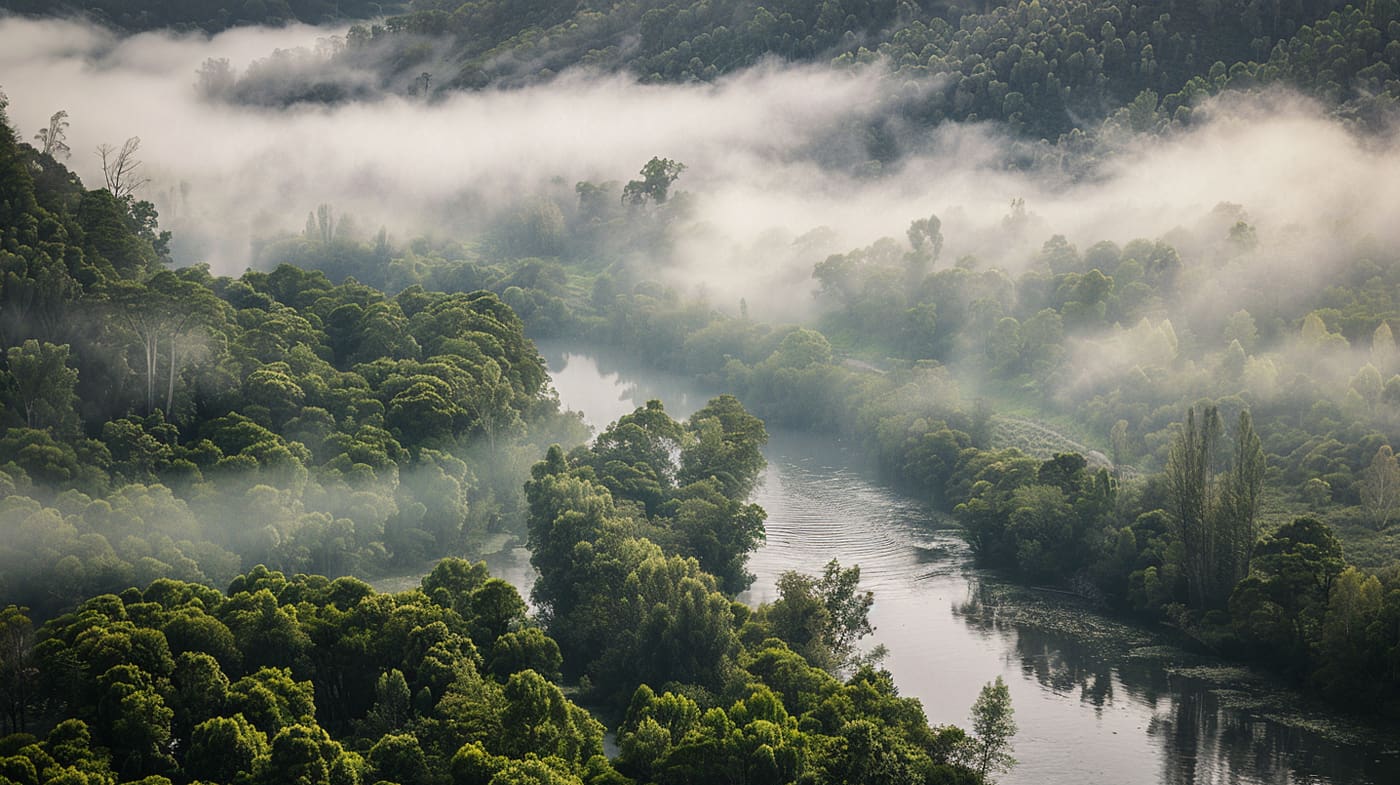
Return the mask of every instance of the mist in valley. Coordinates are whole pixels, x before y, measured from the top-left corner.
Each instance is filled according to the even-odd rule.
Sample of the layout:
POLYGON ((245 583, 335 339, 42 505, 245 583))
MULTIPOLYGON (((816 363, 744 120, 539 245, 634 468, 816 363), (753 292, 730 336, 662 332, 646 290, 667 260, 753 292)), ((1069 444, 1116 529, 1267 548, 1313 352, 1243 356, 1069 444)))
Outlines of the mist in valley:
POLYGON ((174 233, 176 264, 208 262, 216 273, 236 275, 255 261, 254 244, 301 231, 310 212, 328 204, 365 238, 383 226, 397 247, 420 235, 467 241, 479 240, 510 208, 542 195, 568 216, 577 210, 574 183, 628 180, 653 155, 687 166, 674 189, 690 197, 667 258, 638 259, 649 277, 707 295, 721 308, 734 309, 741 297, 776 321, 804 318, 812 304, 810 270, 826 256, 902 235, 911 221, 936 214, 943 222, 942 265, 970 256, 979 269, 1002 268, 1014 276, 1033 265, 1044 242, 1057 233, 1082 250, 1099 241, 1170 238, 1189 264, 1205 264, 1215 284, 1194 287, 1187 313, 1271 284, 1296 293, 1326 280, 1336 260, 1394 246, 1400 234, 1389 207, 1400 197, 1400 156, 1393 134, 1360 136, 1308 100, 1282 91, 1215 99, 1197 110, 1194 126, 1166 136, 1127 138, 1086 177, 1075 181, 1049 165, 1026 164, 1030 146, 987 123, 898 132, 898 158, 882 167, 868 161, 865 130, 907 90, 877 67, 840 71, 768 63, 705 85, 644 85, 624 76, 572 70, 543 85, 453 93, 433 99, 385 92, 329 105, 252 106, 202 92, 199 72, 209 58, 226 58, 233 75, 276 72, 279 52, 296 80, 338 69, 332 44, 345 30, 306 27, 242 28, 211 37, 149 33, 122 39, 77 22, 0 21, 0 66, 14 124, 28 138, 58 109, 69 112, 69 166, 87 182, 102 182, 97 147, 138 136, 147 184, 142 190, 174 233), (1259 243, 1242 254, 1221 247, 1234 220, 1221 221, 1217 207, 1230 204, 1253 229, 1259 243))
POLYGON ((1270 38, 1233 18, 1233 0, 1205 10, 1114 2, 988 3, 978 13, 937 2, 624 4, 414 0, 403 17, 330 25, 240 26, 236 17, 335 19, 341 6, 308 0, 172 12, 114 0, 129 34, 75 19, 0 18, 0 606, 0 619, 0 727, 50 736, 27 747, 127 782, 148 775, 269 785, 299 739, 330 782, 542 781, 588 783, 747 780, 857 782, 882 765, 895 782, 990 782, 1010 765, 988 717, 1015 702, 1023 729, 1008 784, 1050 781, 1392 781, 1380 719, 1337 720, 1310 701, 1400 717, 1394 661, 1400 538, 1400 355, 1390 323, 1400 328, 1400 126, 1392 107, 1400 5, 1338 12, 1328 0, 1274 7, 1270 38), (1344 96, 1297 76, 1340 40, 1357 48, 1344 96), (214 730, 240 739, 238 771, 218 769, 214 730), (474 559, 505 554, 520 586, 493 579, 474 559), (264 681, 301 715, 253 706, 264 681), (111 759, 74 762, 72 739, 93 740, 111 759), (601 723, 575 699, 620 722, 607 758, 601 723), (382 595, 360 581, 388 577, 409 591, 382 595), (126 149, 125 188, 111 180, 111 155, 126 149), (973 699, 974 739, 955 728, 973 699))

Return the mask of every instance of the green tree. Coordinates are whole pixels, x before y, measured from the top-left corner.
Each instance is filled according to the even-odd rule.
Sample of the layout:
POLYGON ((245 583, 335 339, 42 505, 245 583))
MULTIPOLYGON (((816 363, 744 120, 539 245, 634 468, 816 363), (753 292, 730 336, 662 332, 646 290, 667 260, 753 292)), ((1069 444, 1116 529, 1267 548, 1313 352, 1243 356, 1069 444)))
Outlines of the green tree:
POLYGON ((10 347, 6 354, 11 385, 7 397, 12 408, 24 417, 24 427, 33 429, 50 428, 60 438, 68 438, 77 435, 79 425, 76 407, 77 399, 75 392, 79 375, 76 369, 69 367, 69 346, 44 343, 31 339, 18 346, 10 347))
POLYGON ((1017 731, 1009 690, 999 675, 994 681, 985 685, 973 705, 971 712, 973 734, 967 741, 965 759, 969 768, 977 772, 980 782, 993 782, 995 775, 1010 770, 1017 762, 1011 754, 1013 750, 1011 742, 1017 731))
POLYGON ((187 741, 194 726, 209 719, 222 714, 229 697, 230 682, 215 658, 208 653, 187 651, 180 654, 176 661, 172 680, 175 688, 171 706, 176 712, 174 731, 177 739, 187 741))
POLYGON ((1377 655, 1384 651, 1386 644, 1377 645, 1377 638, 1384 634, 1378 628, 1385 599, 1385 591, 1378 578, 1355 567, 1347 567, 1336 578, 1331 587, 1325 619, 1318 639, 1321 661, 1316 677, 1323 687, 1351 700, 1369 702, 1373 700, 1378 685, 1372 675, 1381 668, 1377 655))
POLYGON ((714 477, 720 481, 722 492, 731 499, 742 500, 750 495, 766 463, 761 450, 769 437, 762 421, 748 412, 735 396, 726 394, 714 398, 689 418, 688 424, 696 438, 681 451, 678 481, 683 484, 714 477))
POLYGON ((1166 479, 1176 533, 1183 545, 1190 606, 1206 611, 1224 607, 1234 586, 1247 575, 1256 537, 1256 519, 1264 472, 1264 453, 1247 412, 1242 412, 1236 429, 1234 451, 1224 472, 1216 470, 1223 459, 1219 454, 1222 429, 1216 407, 1206 407, 1198 423, 1194 407, 1174 439, 1169 452, 1166 479))
POLYGON ((522 758, 529 752, 543 757, 554 756, 576 764, 602 752, 603 727, 584 710, 570 702, 557 687, 532 670, 512 674, 502 691, 507 704, 501 716, 503 734, 497 743, 504 754, 514 758, 522 758))
POLYGON ((240 777, 260 774, 269 752, 269 746, 266 735, 254 726, 240 713, 229 717, 215 717, 198 724, 193 731, 185 758, 184 771, 191 779, 224 783, 235 782, 240 777))
POLYGON ((362 723, 364 733, 371 738, 398 731, 406 725, 412 716, 412 694, 403 672, 395 668, 381 674, 375 684, 375 701, 362 723))
POLYGON ((257 727, 270 735, 274 735, 284 728, 295 724, 312 722, 315 716, 314 687, 311 681, 295 682, 287 669, 261 668, 257 672, 241 678, 232 684, 229 690, 228 704, 230 709, 243 714, 257 727))
POLYGON ((712 477, 706 481, 692 483, 677 490, 673 498, 662 510, 662 515, 669 519, 672 530, 679 538, 682 551, 696 558, 702 569, 719 579, 721 587, 728 594, 735 595, 749 587, 754 578, 746 569, 748 555, 765 539, 764 524, 766 513, 757 504, 744 504, 723 494, 719 481, 712 477))
POLYGON ((860 566, 842 569, 838 561, 834 559, 826 565, 822 576, 818 578, 791 571, 780 576, 777 586, 780 598, 767 609, 767 619, 775 633, 816 666, 835 672, 851 667, 855 661, 857 641, 875 630, 869 621, 869 611, 874 601, 873 592, 859 590, 860 566))
POLYGON ((1377 530, 1384 530, 1400 504, 1400 463, 1389 445, 1382 445, 1373 457, 1369 465, 1361 472, 1360 493, 1361 504, 1371 523, 1377 530))
POLYGON ((654 157, 641 168, 642 179, 629 181, 624 187, 622 193, 622 201, 641 206, 649 203, 659 205, 667 201, 670 187, 686 168, 684 164, 665 158, 654 157))
POLYGON ((1250 575, 1238 583, 1231 596, 1229 607, 1232 620, 1241 636, 1256 643, 1262 655, 1288 668, 1300 670, 1308 665, 1309 648, 1318 636, 1334 580, 1345 566, 1341 544, 1328 526, 1314 518, 1306 517, 1292 520, 1262 540, 1257 550, 1250 575))
POLYGON ((421 785, 429 781, 430 774, 426 757, 417 737, 410 733, 383 735, 369 750, 368 761, 381 780, 406 785, 421 785))
POLYGON ((338 742, 334 741, 324 729, 314 724, 296 724, 282 729, 271 742, 269 761, 263 781, 270 785, 274 783, 293 783, 297 785, 358 785, 358 766, 349 762, 349 756, 338 742))
POLYGON ((529 627, 516 631, 508 632, 496 639, 486 669, 499 680, 504 681, 516 672, 531 670, 552 681, 559 680, 562 657, 557 643, 537 627, 529 627))

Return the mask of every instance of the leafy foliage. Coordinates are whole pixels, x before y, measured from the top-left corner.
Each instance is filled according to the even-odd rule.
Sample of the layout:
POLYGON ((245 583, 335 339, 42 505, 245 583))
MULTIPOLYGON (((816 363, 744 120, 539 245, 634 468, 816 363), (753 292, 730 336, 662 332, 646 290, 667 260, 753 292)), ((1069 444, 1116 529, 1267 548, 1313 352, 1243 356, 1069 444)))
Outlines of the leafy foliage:
POLYGON ((490 292, 440 294, 416 288, 394 297, 351 280, 335 286, 322 274, 285 265, 233 279, 212 276, 205 266, 166 269, 152 206, 105 190, 86 191, 54 157, 18 143, 9 127, 0 127, 0 157, 11 168, 0 235, 0 337, 7 348, 0 376, 0 474, 6 487, 2 515, 12 533, 1 550, 3 599, 25 604, 46 616, 89 595, 165 577, 219 584, 256 564, 337 575, 408 565, 479 543, 490 528, 507 530, 520 502, 519 484, 537 442, 581 436, 578 420, 560 415, 540 359, 515 312, 490 292))

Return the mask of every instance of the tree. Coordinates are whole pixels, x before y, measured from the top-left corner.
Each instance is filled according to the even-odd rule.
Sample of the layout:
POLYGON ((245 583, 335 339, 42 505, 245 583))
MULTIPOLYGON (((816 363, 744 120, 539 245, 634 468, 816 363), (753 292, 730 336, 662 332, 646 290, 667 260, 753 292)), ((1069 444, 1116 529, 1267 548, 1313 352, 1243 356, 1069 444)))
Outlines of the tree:
POLYGON ((182 652, 177 661, 173 677, 175 691, 172 697, 172 708, 176 713, 174 728, 176 738, 181 742, 187 741, 191 730, 197 724, 221 714, 228 698, 229 681, 215 658, 207 652, 182 652))
POLYGON ((156 409, 161 343, 166 343, 168 347, 165 411, 168 417, 173 406, 175 388, 182 361, 188 354, 188 342, 201 326, 214 324, 220 317, 222 304, 209 289, 196 282, 185 280, 169 270, 161 270, 144 283, 125 281, 112 281, 107 284, 105 294, 118 319, 141 344, 146 397, 146 413, 156 409))
POLYGON ((1265 454, 1248 412, 1242 411, 1236 427, 1234 447, 1230 465, 1220 482, 1217 529, 1219 570, 1216 588, 1217 596, 1227 600, 1232 588, 1248 574, 1253 553, 1258 537, 1256 519, 1262 491, 1265 466, 1265 454))
POLYGON ((1384 530, 1400 502, 1400 463, 1389 445, 1382 445, 1377 451, 1370 464, 1361 474, 1360 494, 1362 506, 1370 520, 1377 530, 1384 530))
POLYGON ((725 394, 714 398, 689 418, 688 425, 697 438, 681 450, 679 480, 683 484, 715 477, 720 483, 722 491, 730 499, 741 500, 750 495, 766 463, 761 451, 768 438, 763 422, 748 412, 734 395, 725 394))
POLYGON ((1173 522, 1183 547, 1190 606, 1204 611, 1224 607, 1235 585, 1246 576, 1257 535, 1255 522, 1263 480, 1264 454, 1247 412, 1242 412, 1236 429, 1234 449, 1228 468, 1223 472, 1216 471, 1222 459, 1219 452, 1223 431, 1216 407, 1207 407, 1198 421, 1193 407, 1169 449, 1166 478, 1173 522))
POLYGON ((1250 576, 1238 583, 1231 596, 1229 608, 1235 629, 1244 637, 1257 643, 1262 655, 1286 667, 1303 667, 1307 663, 1309 644, 1315 641, 1326 610, 1331 586, 1345 565, 1341 545, 1328 526, 1315 518, 1302 517, 1282 526, 1260 542, 1250 576))
POLYGON ((909 282, 915 284, 920 283, 924 274, 936 263, 941 253, 944 241, 941 229, 941 220, 934 214, 928 218, 915 220, 910 225, 906 233, 912 249, 906 260, 906 264, 910 275, 909 282))
POLYGON ((78 381, 78 370, 69 367, 69 345, 44 344, 32 339, 7 350, 7 359, 13 387, 10 392, 11 404, 23 415, 25 427, 36 429, 51 427, 60 438, 76 434, 78 430, 75 389, 78 381))
POLYGON ((1118 477, 1121 472, 1123 462, 1127 459, 1129 448, 1129 438, 1128 433, 1129 425, 1127 421, 1121 419, 1116 421, 1110 431, 1109 437, 1114 476, 1118 477))
POLYGON ((670 187, 686 168, 684 164, 668 159, 653 157, 641 170, 642 179, 629 181, 623 188, 622 201, 637 206, 642 206, 650 203, 660 205, 667 200, 670 187))
POLYGON ((991 775, 1010 770, 1017 762, 1010 754, 1013 750, 1011 739, 1017 731, 1009 690, 1001 677, 997 676, 994 682, 986 684, 982 689, 972 707, 973 737, 967 740, 966 765, 976 771, 981 782, 993 782, 991 775))
POLYGON ((134 666, 118 666, 110 669, 99 681, 107 682, 101 705, 105 711, 112 751, 120 769, 127 774, 146 771, 162 771, 175 766, 169 752, 172 736, 171 724, 175 713, 166 704, 159 692, 149 682, 149 676, 134 666))
POLYGON ((683 552, 696 557, 704 571, 716 576, 726 594, 735 595, 751 586, 754 577, 744 569, 749 555, 765 539, 764 522, 766 514, 760 506, 741 502, 725 496, 719 481, 713 478, 695 482, 678 489, 674 499, 663 508, 662 514, 671 519, 671 527, 683 544, 683 552))
POLYGON ((522 757, 531 752, 543 756, 556 756, 572 763, 581 763, 593 755, 602 753, 604 727, 585 711, 568 700, 559 688, 531 670, 514 673, 508 680, 502 692, 506 704, 500 718, 503 733, 497 744, 502 751, 514 757, 522 757))
POLYGON ((1223 333, 1223 340, 1227 343, 1238 342, 1242 348, 1247 352, 1253 349, 1258 337, 1258 332, 1254 318, 1247 310, 1241 309, 1230 316, 1227 320, 1223 333))
POLYGON ((272 739, 265 780, 268 785, 275 783, 296 783, 300 785, 347 785, 355 780, 353 773, 347 778, 347 754, 339 743, 333 740, 323 728, 314 724, 296 724, 283 729, 272 739))
POLYGON ((217 782, 235 782, 240 775, 256 774, 269 751, 267 736, 255 727, 240 713, 230 717, 217 717, 204 721, 194 728, 185 761, 185 773, 193 779, 217 782))
POLYGON ((1358 699, 1378 685, 1368 676, 1379 669, 1367 660, 1386 648, 1376 645, 1375 634, 1378 620, 1385 602, 1385 590, 1377 577, 1350 565, 1338 574, 1332 584, 1327 603, 1326 616, 1318 638, 1323 664, 1319 671, 1320 680, 1329 688, 1340 688, 1358 699))
POLYGON ((1373 333, 1371 348, 1371 362, 1379 371, 1390 372, 1394 370, 1396 359, 1400 354, 1397 350, 1396 342, 1392 330, 1387 321, 1382 321, 1373 333))
POLYGON ((382 781, 390 781, 404 785, 420 785, 428 780, 429 776, 428 764, 418 739, 413 734, 385 734, 370 748, 368 757, 369 762, 382 781))
POLYGON ((32 623, 26 615, 27 609, 11 605, 0 611, 0 714, 9 733, 26 732, 37 697, 36 685, 39 674, 34 655, 34 632, 32 623))
POLYGON ((143 163, 136 155, 140 145, 140 137, 134 136, 127 139, 119 150, 107 142, 98 146, 97 153, 100 158, 106 187, 115 197, 125 201, 128 197, 132 197, 136 191, 150 182, 150 178, 138 173, 143 163))
POLYGON ((767 618, 775 633, 814 665, 837 673, 855 663, 855 641, 875 631, 869 620, 869 611, 874 602, 873 593, 858 591, 860 566, 843 570, 836 559, 827 564, 821 579, 791 571, 780 576, 777 585, 780 598, 767 609, 767 618))
POLYGON ((503 681, 515 673, 526 670, 532 670, 552 681, 558 681, 562 658, 557 643, 537 627, 529 627, 506 633, 496 639, 486 669, 498 679, 503 681))
POLYGON ((61 157, 68 158, 70 154, 70 149, 66 142, 66 131, 69 125, 68 114, 65 110, 59 110, 52 115, 46 128, 41 129, 35 136, 35 140, 41 144, 41 153, 57 158, 61 157))

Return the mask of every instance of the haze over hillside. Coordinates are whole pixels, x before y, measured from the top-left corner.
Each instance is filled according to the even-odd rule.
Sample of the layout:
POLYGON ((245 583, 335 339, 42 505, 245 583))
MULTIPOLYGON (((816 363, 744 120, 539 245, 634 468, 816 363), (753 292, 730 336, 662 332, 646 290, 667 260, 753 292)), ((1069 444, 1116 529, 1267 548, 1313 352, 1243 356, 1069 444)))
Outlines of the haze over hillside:
POLYGON ((136 0, 43 4, 6 0, 0 30, 0 589, 0 729, 0 782, 277 782, 297 771, 314 783, 983 783, 1010 769, 1011 694, 1112 707, 1103 684, 1172 682, 1185 669, 1213 687, 1172 697, 1165 779, 1387 781, 1383 723, 1399 715, 1400 354, 1393 331, 1400 326, 1400 1, 950 3, 829 0, 625 2, 158 3, 136 0), (1048 652, 1008 650, 1010 688, 988 669, 969 733, 929 716, 882 667, 856 553, 883 564, 956 571, 970 596, 955 614, 971 636, 1022 631, 1034 602, 1008 598, 1005 628, 962 559, 1063 599, 1052 638, 1090 651, 1107 614, 1170 632, 1218 661, 1151 641, 1090 668, 1048 652), (765 546, 765 511, 753 502, 770 429, 840 442, 913 506, 862 490, 843 502, 955 523, 966 547, 930 549, 919 527, 822 558, 750 596, 749 556, 765 546), (682 421, 654 400, 592 434, 561 404, 535 340, 615 352, 720 394, 682 421), (1275 706, 1181 729, 1199 693, 1261 701, 1318 700, 1356 714, 1357 732, 1275 706), (528 548, 534 587, 511 587, 468 559, 528 548), (1256 665, 1299 692, 1224 681, 1222 662, 1256 665), (1194 779, 1171 767, 1215 743, 1230 751, 1194 779), (423 575, 415 591, 378 594, 362 579, 423 575), (605 757, 601 719, 616 726, 617 755, 605 757))

